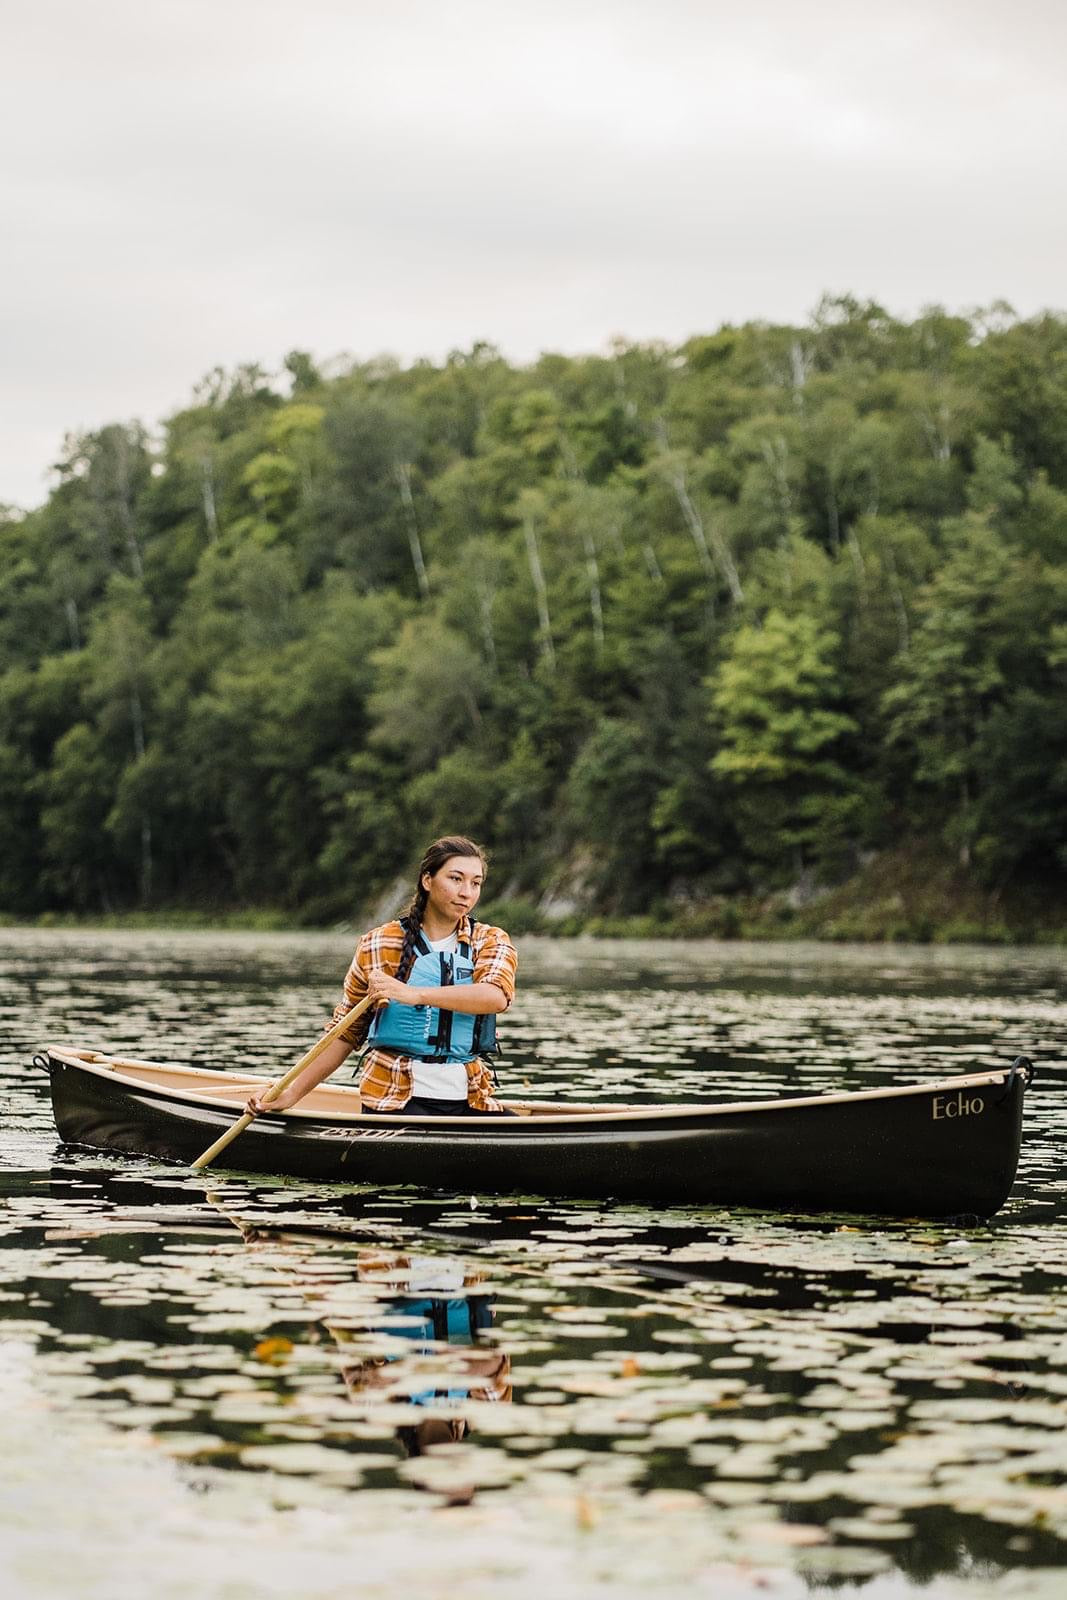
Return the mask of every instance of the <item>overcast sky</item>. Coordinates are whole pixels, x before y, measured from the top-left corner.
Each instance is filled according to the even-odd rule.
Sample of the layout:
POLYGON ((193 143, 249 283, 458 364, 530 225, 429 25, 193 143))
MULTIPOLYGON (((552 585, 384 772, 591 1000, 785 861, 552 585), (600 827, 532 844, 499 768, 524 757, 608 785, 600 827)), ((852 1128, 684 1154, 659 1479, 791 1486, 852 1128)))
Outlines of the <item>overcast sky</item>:
POLYGON ((546 349, 594 352, 614 336, 675 341, 735 319, 803 320, 826 289, 873 297, 905 316, 934 301, 959 310, 1007 298, 1021 314, 1067 306, 1064 152, 1067 147, 1067 3, 1044 0, 464 0, 0 0, 0 170, 3 186, 0 502, 39 503, 65 432, 138 417, 151 425, 184 402, 209 368, 256 359, 273 370, 287 351, 435 357, 485 338, 519 361, 546 349))

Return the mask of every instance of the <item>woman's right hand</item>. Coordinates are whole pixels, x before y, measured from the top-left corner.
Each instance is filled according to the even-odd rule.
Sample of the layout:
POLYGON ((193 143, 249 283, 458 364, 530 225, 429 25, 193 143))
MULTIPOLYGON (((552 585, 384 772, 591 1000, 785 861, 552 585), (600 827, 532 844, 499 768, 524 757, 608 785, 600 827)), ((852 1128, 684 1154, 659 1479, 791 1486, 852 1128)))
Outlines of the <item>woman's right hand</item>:
POLYGON ((283 1111, 295 1104, 299 1096, 295 1094, 291 1086, 268 1102, 264 1102, 264 1096, 268 1093, 267 1088, 253 1092, 245 1103, 245 1111, 256 1117, 265 1112, 283 1111))

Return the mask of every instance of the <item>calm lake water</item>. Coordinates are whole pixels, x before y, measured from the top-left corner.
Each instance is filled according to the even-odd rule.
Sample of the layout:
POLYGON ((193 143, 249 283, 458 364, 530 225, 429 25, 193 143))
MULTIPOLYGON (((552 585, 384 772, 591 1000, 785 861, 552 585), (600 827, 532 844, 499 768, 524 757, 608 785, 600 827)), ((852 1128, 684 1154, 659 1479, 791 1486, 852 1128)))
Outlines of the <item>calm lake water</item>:
POLYGON ((503 1026, 502 1092, 573 1092, 584 1099, 738 1098, 894 1084, 1033 1057, 1039 1075, 1027 1098, 1021 1176, 1005 1211, 981 1228, 466 1196, 252 1179, 73 1149, 58 1143, 35 1049, 62 1042, 185 1062, 281 1071, 306 1049, 333 1008, 351 937, 0 932, 3 1121, 0 1167, 0 1578, 8 1596, 167 1597, 485 1596, 800 1595, 1062 1596, 1067 1545, 1067 1177, 1063 1155, 1067 952, 522 941, 521 994, 503 1026))

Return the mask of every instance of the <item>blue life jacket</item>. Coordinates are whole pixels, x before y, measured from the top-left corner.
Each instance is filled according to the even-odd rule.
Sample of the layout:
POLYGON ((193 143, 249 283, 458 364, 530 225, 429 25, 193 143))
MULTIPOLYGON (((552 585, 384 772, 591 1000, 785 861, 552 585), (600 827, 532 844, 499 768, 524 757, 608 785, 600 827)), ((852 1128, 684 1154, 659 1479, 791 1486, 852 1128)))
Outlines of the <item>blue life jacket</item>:
MULTIPOLYGON (((475 1015, 427 1006, 409 1006, 393 1001, 376 1009, 368 1034, 368 1044, 373 1048, 383 1047, 422 1060, 465 1062, 496 1051, 496 1028, 494 1014, 475 1015)), ((474 963, 470 944, 464 940, 453 953, 430 951, 420 929, 415 946, 417 953, 406 981, 417 987, 434 987, 473 982, 474 963)))

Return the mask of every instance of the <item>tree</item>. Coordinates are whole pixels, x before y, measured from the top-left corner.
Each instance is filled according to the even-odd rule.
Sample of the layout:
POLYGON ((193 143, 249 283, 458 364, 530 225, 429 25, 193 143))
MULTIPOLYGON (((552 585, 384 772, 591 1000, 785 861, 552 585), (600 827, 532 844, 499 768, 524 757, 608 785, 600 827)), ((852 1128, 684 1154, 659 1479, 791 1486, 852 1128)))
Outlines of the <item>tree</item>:
POLYGON ((567 787, 567 804, 570 814, 581 819, 583 836, 596 846, 600 862, 600 891, 609 906, 622 910, 645 909, 650 882, 655 880, 656 863, 651 815, 660 778, 659 767, 639 727, 619 718, 607 718, 591 733, 577 754, 567 787))
POLYGON ((0 912, 21 914, 38 909, 38 889, 36 880, 40 863, 40 841, 34 804, 34 770, 26 752, 0 737, 0 912))
POLYGON ((836 662, 839 638, 808 614, 789 616, 773 608, 759 627, 749 624, 737 629, 728 653, 710 682, 711 702, 719 743, 710 768, 733 786, 738 830, 751 857, 774 868, 802 869, 807 863, 825 861, 839 848, 858 815, 858 798, 840 755, 847 737, 857 729, 854 720, 840 708, 842 698, 836 662))
POLYGON ((919 624, 899 665, 899 678, 884 694, 884 707, 889 718, 888 739, 908 752, 916 783, 929 794, 944 837, 958 852, 961 865, 969 866, 982 829, 981 810, 977 805, 983 787, 984 748, 988 737, 996 737, 990 719, 1006 705, 1014 686, 1023 686, 1030 668, 1035 599, 1047 617, 1054 598, 1039 568, 1014 556, 985 518, 971 514, 952 529, 948 558, 917 600, 919 624))
MULTIPOLYGON (((139 582, 116 574, 109 583, 105 599, 94 616, 84 654, 86 673, 85 700, 94 709, 101 739, 118 750, 126 743, 125 764, 132 761, 149 773, 152 769, 146 765, 153 640, 149 602, 139 582)), ((136 866, 141 903, 147 906, 153 894, 153 798, 149 784, 144 777, 135 788, 140 802, 136 828, 137 844, 136 866)), ((128 839, 132 831, 125 816, 120 831, 128 839)))
POLYGON ((424 772, 457 744, 477 736, 483 724, 479 701, 487 679, 483 663, 465 639, 432 620, 418 623, 410 619, 403 625, 395 642, 374 654, 377 684, 367 703, 374 722, 371 739, 377 746, 402 752, 412 774, 424 772))
POLYGON ((1009 438, 1013 453, 1028 472, 1045 471, 1053 485, 1067 489, 1067 317, 1045 314, 992 331, 976 348, 971 364, 981 397, 983 431, 993 439, 1009 438))
POLYGON ((58 740, 50 767, 38 786, 43 803, 40 818, 45 866, 43 883, 59 902, 83 910, 95 906, 111 906, 118 892, 113 852, 106 824, 119 775, 120 766, 102 745, 94 729, 86 722, 77 722, 58 740))

